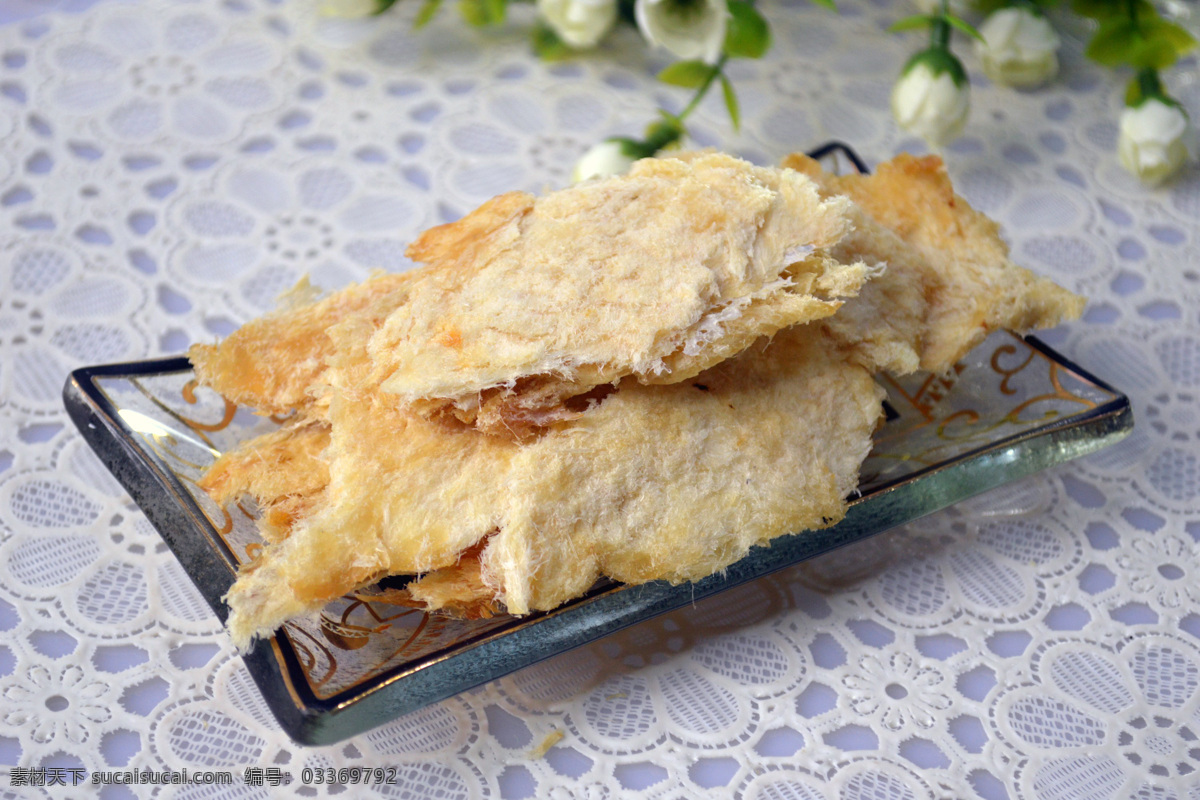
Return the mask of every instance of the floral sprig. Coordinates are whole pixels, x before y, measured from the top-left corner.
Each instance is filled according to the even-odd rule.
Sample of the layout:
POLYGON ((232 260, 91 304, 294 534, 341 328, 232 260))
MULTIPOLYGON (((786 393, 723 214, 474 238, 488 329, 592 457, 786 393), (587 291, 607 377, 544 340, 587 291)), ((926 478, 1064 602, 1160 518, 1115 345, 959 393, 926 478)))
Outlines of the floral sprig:
MULTIPOLYGON (((961 63, 949 48, 949 28, 973 32, 960 16, 972 8, 985 17, 975 35, 975 54, 984 73, 996 84, 1030 89, 1046 83, 1057 75, 1060 40, 1045 13, 1055 0, 976 0, 972 5, 962 0, 915 0, 926 14, 904 19, 892 27, 898 32, 928 25, 932 32, 931 47, 916 54, 904 67, 893 91, 893 111, 899 125, 939 148, 961 133, 969 108, 969 83, 961 63)), ((1167 19, 1147 0, 1070 0, 1071 11, 1096 23, 1085 54, 1104 67, 1131 70, 1121 117, 1118 156, 1122 165, 1149 185, 1158 184, 1177 172, 1187 160, 1186 137, 1188 120, 1182 106, 1164 90, 1160 73, 1176 64, 1181 57, 1195 48, 1198 42, 1185 28, 1167 19)))
POLYGON ((1072 0, 1072 10, 1096 21, 1097 27, 1084 53, 1103 66, 1133 69, 1133 74, 1128 82, 1119 126, 1118 157, 1125 168, 1151 185, 1160 183, 1178 171, 1188 158, 1184 140, 1188 125, 1187 115, 1179 103, 1167 93, 1162 84, 1161 72, 1175 65, 1181 57, 1196 47, 1197 40, 1183 27, 1162 17, 1158 10, 1145 0, 1072 0))
MULTIPOLYGON (((535 2, 538 17, 531 31, 533 50, 544 60, 560 60, 598 45, 617 24, 625 23, 635 26, 649 45, 665 50, 677 59, 656 76, 662 83, 694 91, 691 99, 678 114, 660 111, 660 118, 650 124, 642 138, 613 137, 593 147, 583 156, 574 173, 576 180, 621 172, 635 160, 677 145, 687 135, 686 122, 713 86, 720 86, 722 98, 735 131, 740 127, 740 108, 734 85, 724 69, 732 59, 762 59, 771 45, 770 25, 751 0, 456 0, 459 13, 464 21, 473 27, 491 27, 505 23, 510 2, 535 2)), ((382 14, 396 4, 398 0, 322 0, 325 12, 339 16, 365 16, 382 14)), ((443 0, 423 0, 413 25, 419 29, 428 24, 442 9, 443 0)), ((834 9, 834 0, 812 0, 820 5, 834 9)))
MULTIPOLYGON (((531 30, 533 49, 545 60, 559 60, 597 46, 617 25, 634 25, 649 45, 663 49, 677 59, 658 74, 660 82, 692 91, 692 97, 678 114, 662 110, 640 138, 614 137, 593 146, 576 165, 575 180, 624 171, 633 161, 678 145, 686 137, 688 119, 714 86, 719 86, 734 130, 739 128, 741 115, 735 87, 725 70, 731 59, 762 59, 772 44, 769 22, 752 0, 454 0, 461 18, 474 27, 499 26, 507 20, 509 3, 534 3, 538 16, 531 30)), ((1060 39, 1046 13, 1058 0, 913 0, 923 13, 902 19, 890 28, 897 33, 927 28, 930 42, 903 65, 890 101, 898 125, 940 148, 963 131, 971 108, 968 72, 952 48, 952 37, 958 33, 974 40, 974 54, 983 73, 995 84, 1032 90, 1057 76, 1060 39), (965 19, 969 15, 981 15, 978 29, 965 19)), ((1158 184, 1177 172, 1189 157, 1184 143, 1190 121, 1180 104, 1164 88, 1162 74, 1198 45, 1194 35, 1167 18, 1148 0, 1069 0, 1070 11, 1093 21, 1095 27, 1085 54, 1100 65, 1129 72, 1117 153, 1122 166, 1149 184, 1158 184)), ((343 16, 362 16, 387 12, 398 0, 319 0, 327 12, 343 16)), ((443 9, 444 0, 422 0, 413 24, 420 29, 443 9)), ((834 10, 834 0, 812 0, 834 10)))
POLYGON ((929 28, 930 46, 910 57, 894 87, 891 99, 893 114, 901 127, 920 136, 934 146, 941 146, 959 135, 965 126, 969 112, 969 83, 966 70, 950 48, 952 30, 957 29, 977 39, 982 38, 979 32, 962 18, 950 12, 948 0, 942 0, 940 13, 917 15, 900 20, 890 27, 893 32, 929 28))
POLYGON ((711 26, 706 38, 688 40, 680 24, 665 26, 657 13, 674 14, 678 12, 669 8, 672 0, 640 0, 635 5, 635 15, 644 36, 652 43, 661 45, 678 57, 687 58, 670 65, 659 73, 658 79, 666 84, 694 90, 692 98, 679 114, 660 111, 661 118, 650 124, 643 139, 612 137, 589 150, 576 166, 573 176, 575 181, 624 172, 633 161, 677 145, 686 134, 686 121, 716 82, 720 84, 725 105, 734 129, 740 128, 740 109, 733 84, 725 72, 725 67, 732 58, 762 58, 770 48, 770 33, 768 23, 751 3, 744 0, 711 0, 702 12, 711 16, 706 20, 695 20, 693 24, 702 29, 711 26), (671 35, 664 35, 664 27, 671 27, 671 35), (716 4, 724 4, 724 10, 717 9, 716 4))

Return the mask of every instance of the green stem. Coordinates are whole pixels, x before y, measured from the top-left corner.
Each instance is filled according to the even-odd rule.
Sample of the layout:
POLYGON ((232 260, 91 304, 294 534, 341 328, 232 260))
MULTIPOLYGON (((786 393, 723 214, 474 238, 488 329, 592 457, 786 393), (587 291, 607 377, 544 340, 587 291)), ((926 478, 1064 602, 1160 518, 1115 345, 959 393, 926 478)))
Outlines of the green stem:
POLYGON ((1126 0, 1126 7, 1133 30, 1137 33, 1140 38, 1141 32, 1137 10, 1137 6, 1138 0, 1126 0))
POLYGON ((945 20, 949 13, 948 0, 942 0, 941 6, 942 12, 938 19, 934 21, 931 27, 931 36, 930 41, 932 49, 948 50, 951 36, 951 25, 945 20))
POLYGON ((1146 98, 1161 98, 1165 95, 1157 69, 1151 67, 1147 67, 1139 70, 1136 75, 1141 97, 1146 98))
POLYGON ((676 117, 681 124, 700 103, 713 83, 720 74, 728 60, 728 56, 723 53, 717 63, 713 65, 709 73, 703 84, 697 89, 696 93, 686 107, 676 117))

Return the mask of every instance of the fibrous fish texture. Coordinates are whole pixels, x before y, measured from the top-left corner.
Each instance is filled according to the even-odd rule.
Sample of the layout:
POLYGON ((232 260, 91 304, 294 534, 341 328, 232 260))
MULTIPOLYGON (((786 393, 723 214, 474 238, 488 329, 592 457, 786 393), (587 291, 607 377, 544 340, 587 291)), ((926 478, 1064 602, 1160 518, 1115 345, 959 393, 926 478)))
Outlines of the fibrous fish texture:
POLYGON ((381 389, 421 416, 448 414, 490 433, 521 439, 552 423, 579 414, 592 390, 630 375, 645 383, 668 383, 686 379, 782 328, 831 315, 875 273, 874 265, 834 260, 827 252, 851 230, 844 197, 821 198, 813 181, 796 171, 757 167, 724 154, 704 153, 681 158, 643 160, 627 175, 588 183, 538 198, 520 192, 498 196, 457 222, 432 228, 410 246, 408 255, 425 266, 409 273, 379 276, 325 298, 248 324, 218 346, 197 345, 190 352, 200 378, 232 400, 277 415, 293 409, 324 414, 323 382, 362 395, 381 389), (335 350, 328 331, 343 321, 342 338, 364 357, 335 376, 320 376, 335 350))
POLYGON ((601 576, 628 583, 695 580, 721 570, 777 536, 834 524, 843 517, 882 410, 875 372, 944 371, 996 327, 1025 331, 1078 315, 1082 299, 1010 262, 996 226, 954 193, 938 159, 900 156, 873 176, 832 176, 801 156, 789 157, 783 170, 765 170, 716 153, 639 161, 629 176, 588 184, 538 199, 518 193, 499 196, 460 221, 428 231, 410 248, 421 269, 378 277, 316 301, 309 296, 236 332, 220 345, 193 348, 199 378, 232 399, 274 414, 293 414, 281 429, 245 444, 217 461, 202 483, 222 504, 245 494, 257 502, 265 546, 228 593, 231 632, 238 647, 346 593, 470 617, 549 610, 587 591, 601 576), (410 576, 405 588, 371 589, 384 576, 410 576))
POLYGON ((783 327, 830 315, 872 275, 866 264, 834 262, 825 252, 849 231, 843 198, 821 199, 813 182, 795 171, 756 167, 730 156, 712 153, 686 159, 646 159, 622 177, 591 182, 538 198, 517 192, 498 197, 458 222, 429 230, 410 247, 409 256, 425 264, 409 287, 407 303, 395 309, 377 330, 363 330, 372 367, 364 379, 424 416, 444 410, 487 431, 518 433, 564 417, 563 401, 629 375, 649 384, 684 380, 783 327))
POLYGON ((1080 316, 1084 299, 1012 262, 996 222, 974 209, 954 191, 941 159, 935 156, 915 157, 904 154, 880 165, 874 174, 834 176, 802 153, 785 158, 783 165, 806 173, 817 181, 826 195, 850 197, 857 208, 850 211, 856 231, 841 242, 835 256, 884 260, 889 267, 824 324, 839 340, 853 346, 857 358, 870 368, 902 373, 918 369, 941 374, 996 329, 1007 329, 1021 334, 1080 316))
MULTIPOLYGON (((333 400, 331 407, 330 482, 322 505, 243 573, 229 595, 231 632, 240 646, 294 617, 389 574, 430 574, 458 566, 464 553, 480 546, 475 583, 490 601, 517 615, 552 608, 584 592, 602 575, 624 582, 695 580, 725 567, 781 533, 825 526, 841 519, 880 414, 882 392, 865 369, 844 359, 814 326, 799 326, 762 340, 744 352, 681 383, 645 386, 631 379, 585 414, 558 424, 531 442, 521 443, 424 418, 391 405, 333 400)), ((413 592, 429 600, 437 580, 413 592)))

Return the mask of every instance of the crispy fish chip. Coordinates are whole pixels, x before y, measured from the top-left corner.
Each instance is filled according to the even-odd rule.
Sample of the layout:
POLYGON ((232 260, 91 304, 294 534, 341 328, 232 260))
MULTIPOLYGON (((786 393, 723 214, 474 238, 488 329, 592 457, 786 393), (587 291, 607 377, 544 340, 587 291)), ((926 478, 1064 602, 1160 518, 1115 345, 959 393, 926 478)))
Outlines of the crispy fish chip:
POLYGON ((941 160, 935 156, 915 157, 903 153, 870 175, 832 176, 802 153, 786 157, 783 165, 811 175, 829 195, 848 195, 871 220, 855 214, 854 253, 874 253, 889 261, 889 268, 826 324, 838 339, 854 346, 860 359, 869 366, 903 373, 918 367, 929 372, 944 372, 994 330, 1002 328, 1024 333, 1080 316, 1085 300, 1011 262, 996 223, 955 194, 941 160), (917 257, 901 257, 905 245, 917 251, 917 257))
POLYGON ((725 155, 707 154, 688 159, 645 159, 624 176, 584 184, 537 199, 519 192, 498 197, 458 222, 428 230, 410 249, 411 257, 426 264, 409 288, 409 297, 376 332, 363 329, 373 369, 368 380, 425 416, 449 408, 462 420, 499 433, 507 422, 561 406, 563 400, 631 374, 644 382, 669 382, 690 376, 786 326, 830 315, 872 275, 863 264, 841 264, 824 255, 848 230, 843 198, 821 200, 812 181, 792 171, 759 168, 725 155))
POLYGON ((372 304, 388 301, 389 310, 404 301, 404 288, 414 273, 378 274, 372 280, 350 286, 316 302, 316 293, 305 280, 285 298, 286 302, 279 310, 249 322, 236 330, 217 345, 195 344, 187 351, 198 379, 232 401, 265 414, 284 415, 311 410, 317 399, 313 392, 332 352, 332 344, 327 335, 328 328, 351 315, 361 314, 372 304))
MULTIPOLYGON (((478 581, 490 591, 489 600, 516 614, 554 607, 586 590, 601 574, 625 582, 694 580, 734 563, 752 547, 787 532, 832 524, 841 518, 880 413, 881 392, 867 371, 843 359, 813 326, 800 326, 780 333, 686 382, 653 387, 628 380, 584 416, 557 424, 527 444, 423 418, 390 405, 332 401, 331 478, 326 504, 296 525, 290 538, 265 548, 261 559, 243 572, 229 594, 231 633, 240 647, 294 617, 389 574, 421 574, 458 566, 461 554, 482 544, 478 581)), ((436 581, 413 594, 435 601, 436 581)), ((459 580, 465 573, 451 570, 442 576, 459 580)))
POLYGON ((446 411, 486 431, 523 438, 552 423, 579 414, 593 389, 632 374, 644 382, 665 383, 686 379, 783 327, 831 315, 875 273, 867 264, 833 260, 826 251, 849 231, 844 198, 821 199, 810 179, 789 170, 762 169, 723 154, 699 154, 687 159, 647 159, 629 174, 537 198, 519 192, 499 196, 457 222, 430 229, 410 247, 409 255, 427 266, 402 275, 386 275, 251 322, 216 346, 196 345, 189 352, 200 378, 230 399, 266 413, 324 413, 320 386, 324 381, 364 395, 380 386, 426 417, 446 411), (341 335, 366 356, 369 369, 344 370, 338 378, 318 379, 335 349, 327 332, 347 319, 356 322, 341 335))
POLYGON ((308 516, 319 502, 329 481, 329 464, 322 458, 330 440, 328 424, 310 421, 296 421, 245 442, 235 449, 225 453, 210 467, 197 483, 218 505, 225 506, 245 496, 251 497, 260 508, 258 531, 267 542, 285 539, 297 519, 308 516))
POLYGON ((479 619, 494 617, 502 608, 496 597, 496 591, 485 582, 481 557, 481 553, 488 540, 484 539, 480 543, 464 552, 455 565, 431 572, 408 584, 406 591, 413 606, 445 612, 462 619, 479 619))
MULTIPOLYGON (((267 408, 298 408, 312 424, 291 423, 278 435, 224 458, 210 476, 215 496, 251 495, 277 516, 260 559, 244 568, 229 595, 231 632, 238 647, 345 593, 370 591, 372 598, 472 617, 550 609, 586 591, 600 575, 626 582, 696 580, 721 569, 777 535, 832 524, 841 518, 882 407, 871 372, 943 371, 997 326, 1026 331, 1077 314, 1083 300, 1011 263, 995 226, 953 193, 938 160, 901 157, 872 177, 834 177, 798 156, 787 164, 812 175, 827 197, 847 194, 812 247, 776 258, 705 264, 709 283, 684 269, 680 294, 634 274, 632 300, 591 306, 580 298, 619 293, 626 283, 604 281, 625 262, 609 258, 581 273, 566 266, 527 283, 513 258, 533 242, 565 260, 572 251, 559 236, 525 238, 539 208, 527 195, 503 195, 455 224, 430 231, 412 250, 431 266, 384 284, 371 282, 260 322, 227 354, 202 349, 199 356, 229 368, 205 370, 207 379, 240 388, 267 408), (638 320, 628 339, 612 332, 616 361, 595 360, 604 344, 587 338, 634 311, 669 321, 638 320), (267 381, 256 372, 240 380, 233 365, 259 349, 280 365, 267 381), (485 290, 521 298, 521 309, 473 305, 485 290), (384 575, 415 576, 403 590, 365 589, 384 575), (539 306, 526 293, 533 287, 571 302, 539 306), (647 285, 668 293, 655 304, 638 298, 647 285), (426 395, 394 391, 424 381, 426 395), (472 283, 479 268, 498 265, 497 272, 472 283), (476 338, 496 345, 492 351, 466 346, 476 338), (284 337, 278 349, 258 348, 274 336, 284 337), (551 319, 560 313, 570 324, 564 334, 551 319), (540 321, 513 329, 520 318, 540 321)), ((752 200, 773 179, 779 196, 790 172, 760 174, 718 159, 709 166, 743 178, 752 200)), ((639 164, 634 174, 685 181, 710 155, 700 153, 666 166, 639 164)), ((759 245, 779 209, 754 235, 721 239, 708 253, 759 245)), ((704 238, 716 222, 705 227, 677 234, 704 238)))

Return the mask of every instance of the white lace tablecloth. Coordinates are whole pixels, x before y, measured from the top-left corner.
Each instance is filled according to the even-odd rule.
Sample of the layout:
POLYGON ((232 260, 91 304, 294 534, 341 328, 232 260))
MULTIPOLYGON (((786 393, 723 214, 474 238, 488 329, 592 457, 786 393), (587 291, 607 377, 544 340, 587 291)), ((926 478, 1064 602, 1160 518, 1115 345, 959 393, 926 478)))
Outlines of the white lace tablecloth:
MULTIPOLYGON (((278 768, 294 776, 285 796, 569 798, 1080 798, 1200 799, 1200 171, 1194 166, 1167 188, 1147 191, 1119 168, 1114 153, 1123 82, 1083 60, 1080 30, 1066 29, 1061 78, 1042 92, 1018 93, 988 86, 969 51, 974 111, 964 136, 945 153, 950 172, 969 201, 1001 221, 1018 260, 1091 298, 1085 317, 1045 336, 1054 347, 1132 395, 1138 427, 1123 443, 873 539, 509 676, 332 747, 293 745, 274 722, 219 625, 150 526, 81 440, 61 408, 60 389, 70 368, 181 352, 271 308, 275 297, 306 273, 327 287, 362 278, 373 268, 405 269, 404 245, 425 227, 457 217, 499 191, 563 186, 577 156, 602 136, 639 133, 659 102, 678 108, 687 97, 652 80, 661 65, 629 31, 576 61, 547 66, 529 55, 526 7, 499 33, 465 31, 451 7, 419 38, 409 34, 413 0, 378 21, 339 23, 317 18, 312 3, 163 1, 48 11, 34 3, 13 3, 0 34, 0 720, 0 797, 268 797, 283 790, 241 782, 245 768, 278 768), (46 787, 12 785, 43 769, 233 771, 237 785, 46 787), (351 788, 299 785, 303 768, 396 766, 395 785, 351 788)), ((838 16, 801 1, 768 4, 776 41, 768 59, 736 66, 744 131, 733 133, 716 98, 696 116, 693 139, 766 163, 833 138, 850 142, 871 162, 923 146, 895 129, 887 107, 892 78, 917 41, 881 32, 911 9, 900 3, 841 0, 838 16)), ((1170 87, 1200 121, 1196 60, 1173 73, 1170 87)))

